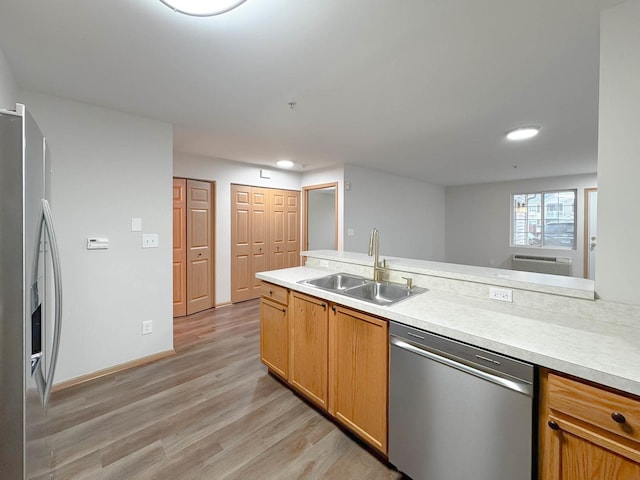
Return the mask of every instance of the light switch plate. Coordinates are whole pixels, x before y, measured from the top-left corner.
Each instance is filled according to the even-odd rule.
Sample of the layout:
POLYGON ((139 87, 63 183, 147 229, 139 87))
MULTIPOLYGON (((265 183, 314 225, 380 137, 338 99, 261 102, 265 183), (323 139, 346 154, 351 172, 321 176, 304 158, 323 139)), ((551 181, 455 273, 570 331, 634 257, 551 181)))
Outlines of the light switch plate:
POLYGON ((142 219, 140 218, 131 218, 131 231, 134 232, 138 232, 142 231, 142 219))
POLYGON ((142 248, 157 248, 159 244, 159 238, 158 234, 143 234, 142 237, 142 248))

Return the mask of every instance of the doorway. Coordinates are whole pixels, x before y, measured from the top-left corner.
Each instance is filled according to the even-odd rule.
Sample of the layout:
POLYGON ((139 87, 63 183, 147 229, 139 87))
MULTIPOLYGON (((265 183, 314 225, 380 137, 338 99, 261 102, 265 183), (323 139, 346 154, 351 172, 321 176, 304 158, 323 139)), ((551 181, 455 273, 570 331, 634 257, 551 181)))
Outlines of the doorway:
POLYGON ((338 250, 338 183, 332 183, 322 184, 303 187, 303 250, 321 250, 325 249, 334 250, 338 250))
POLYGON ((584 238, 584 278, 595 280, 597 241, 597 188, 587 188, 585 191, 585 215, 584 238))
POLYGON ((214 304, 214 284, 215 272, 214 263, 215 255, 214 244, 215 182, 202 181, 183 178, 173 178, 173 303, 174 317, 178 317, 188 315, 212 308, 214 304))

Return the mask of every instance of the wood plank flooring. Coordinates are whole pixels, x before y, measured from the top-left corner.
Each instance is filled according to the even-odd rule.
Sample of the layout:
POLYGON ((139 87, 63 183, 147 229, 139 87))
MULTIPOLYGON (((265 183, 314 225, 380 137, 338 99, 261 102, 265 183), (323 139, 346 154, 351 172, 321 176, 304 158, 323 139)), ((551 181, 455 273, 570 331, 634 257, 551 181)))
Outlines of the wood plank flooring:
POLYGON ((401 475, 381 462, 271 376, 259 360, 259 302, 255 300, 176 319, 174 331, 175 356, 61 391, 53 395, 50 410, 51 441, 55 450, 55 479, 127 480, 132 479, 175 480, 362 479, 400 479, 401 475))

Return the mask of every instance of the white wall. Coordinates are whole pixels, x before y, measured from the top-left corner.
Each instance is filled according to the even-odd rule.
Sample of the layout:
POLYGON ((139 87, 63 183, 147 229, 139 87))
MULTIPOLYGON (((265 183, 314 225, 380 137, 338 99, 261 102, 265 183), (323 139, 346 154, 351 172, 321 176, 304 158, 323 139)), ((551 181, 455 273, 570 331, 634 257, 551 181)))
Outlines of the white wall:
POLYGON ((598 253, 596 275, 596 292, 602 299, 640 305, 639 277, 640 273, 640 213, 638 206, 640 167, 640 75, 640 0, 632 0, 603 12, 601 18, 599 137, 598 181, 599 185, 598 208, 598 253))
POLYGON ((594 174, 568 176, 450 187, 446 187, 446 214, 445 257, 447 262, 453 263, 511 269, 511 255, 515 253, 534 255, 547 255, 573 258, 572 276, 583 277, 584 189, 596 187, 598 177, 594 174), (510 247, 510 208, 511 194, 565 189, 577 189, 577 250, 537 248, 533 247, 510 247))
POLYGON ((343 165, 302 173, 301 187, 305 187, 330 183, 337 183, 336 195, 338 196, 338 250, 344 250, 344 204, 345 199, 344 190, 344 166, 343 165))
POLYGON ((351 165, 345 165, 344 181, 351 184, 350 190, 345 190, 344 213, 344 227, 345 233, 344 250, 356 252, 367 252, 370 232, 374 226, 380 229, 380 253, 385 255, 439 261, 444 261, 445 199, 445 189, 441 186, 351 165), (348 235, 348 229, 354 229, 354 236, 348 235))
POLYGON ((231 183, 272 188, 295 190, 300 190, 300 173, 275 169, 271 169, 271 179, 260 178, 259 171, 263 167, 223 160, 175 152, 173 164, 173 176, 182 177, 216 182, 215 214, 216 218, 215 261, 215 304, 219 305, 231 302, 231 289, 230 285, 231 271, 231 198, 230 187, 231 183))
POLYGON ((11 70, 2 50, 0 48, 0 109, 11 109, 15 106, 16 100, 16 84, 11 70))
POLYGON ((19 102, 26 104, 48 140, 52 157, 52 207, 61 254, 64 302, 63 326, 60 359, 56 377, 58 382, 173 348, 172 291, 172 125, 85 104, 29 92, 19 92, 19 102), (131 217, 142 217, 144 233, 159 233, 159 249, 141 249, 141 232, 130 232, 131 217), (86 246, 88 236, 109 237, 110 248, 103 251, 87 251, 86 246), (153 334, 141 336, 142 320, 153 320, 153 334))

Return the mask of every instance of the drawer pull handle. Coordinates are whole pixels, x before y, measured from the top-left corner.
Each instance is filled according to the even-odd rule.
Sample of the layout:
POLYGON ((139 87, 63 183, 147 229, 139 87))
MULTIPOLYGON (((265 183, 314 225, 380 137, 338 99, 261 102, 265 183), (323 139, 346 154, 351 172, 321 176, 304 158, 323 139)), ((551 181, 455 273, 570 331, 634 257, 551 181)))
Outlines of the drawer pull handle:
POLYGON ((282 313, 285 314, 286 314, 286 309, 284 308, 282 308, 282 313))
POLYGON ((273 295, 273 291, 271 290, 269 290, 269 295, 272 296, 273 295))
POLYGON ((559 425, 555 422, 550 420, 549 422, 548 420, 548 425, 551 429, 556 431, 560 429, 559 425))
POLYGON ((322 305, 321 305, 324 310, 326 310, 327 305, 325 304, 327 303, 322 303, 322 305))
POLYGON ((332 306, 332 310, 335 314, 337 310, 337 309, 335 305, 332 306))
POLYGON ((616 423, 623 424, 626 422, 626 419, 624 415, 618 412, 613 412, 611 415, 611 417, 616 423))

